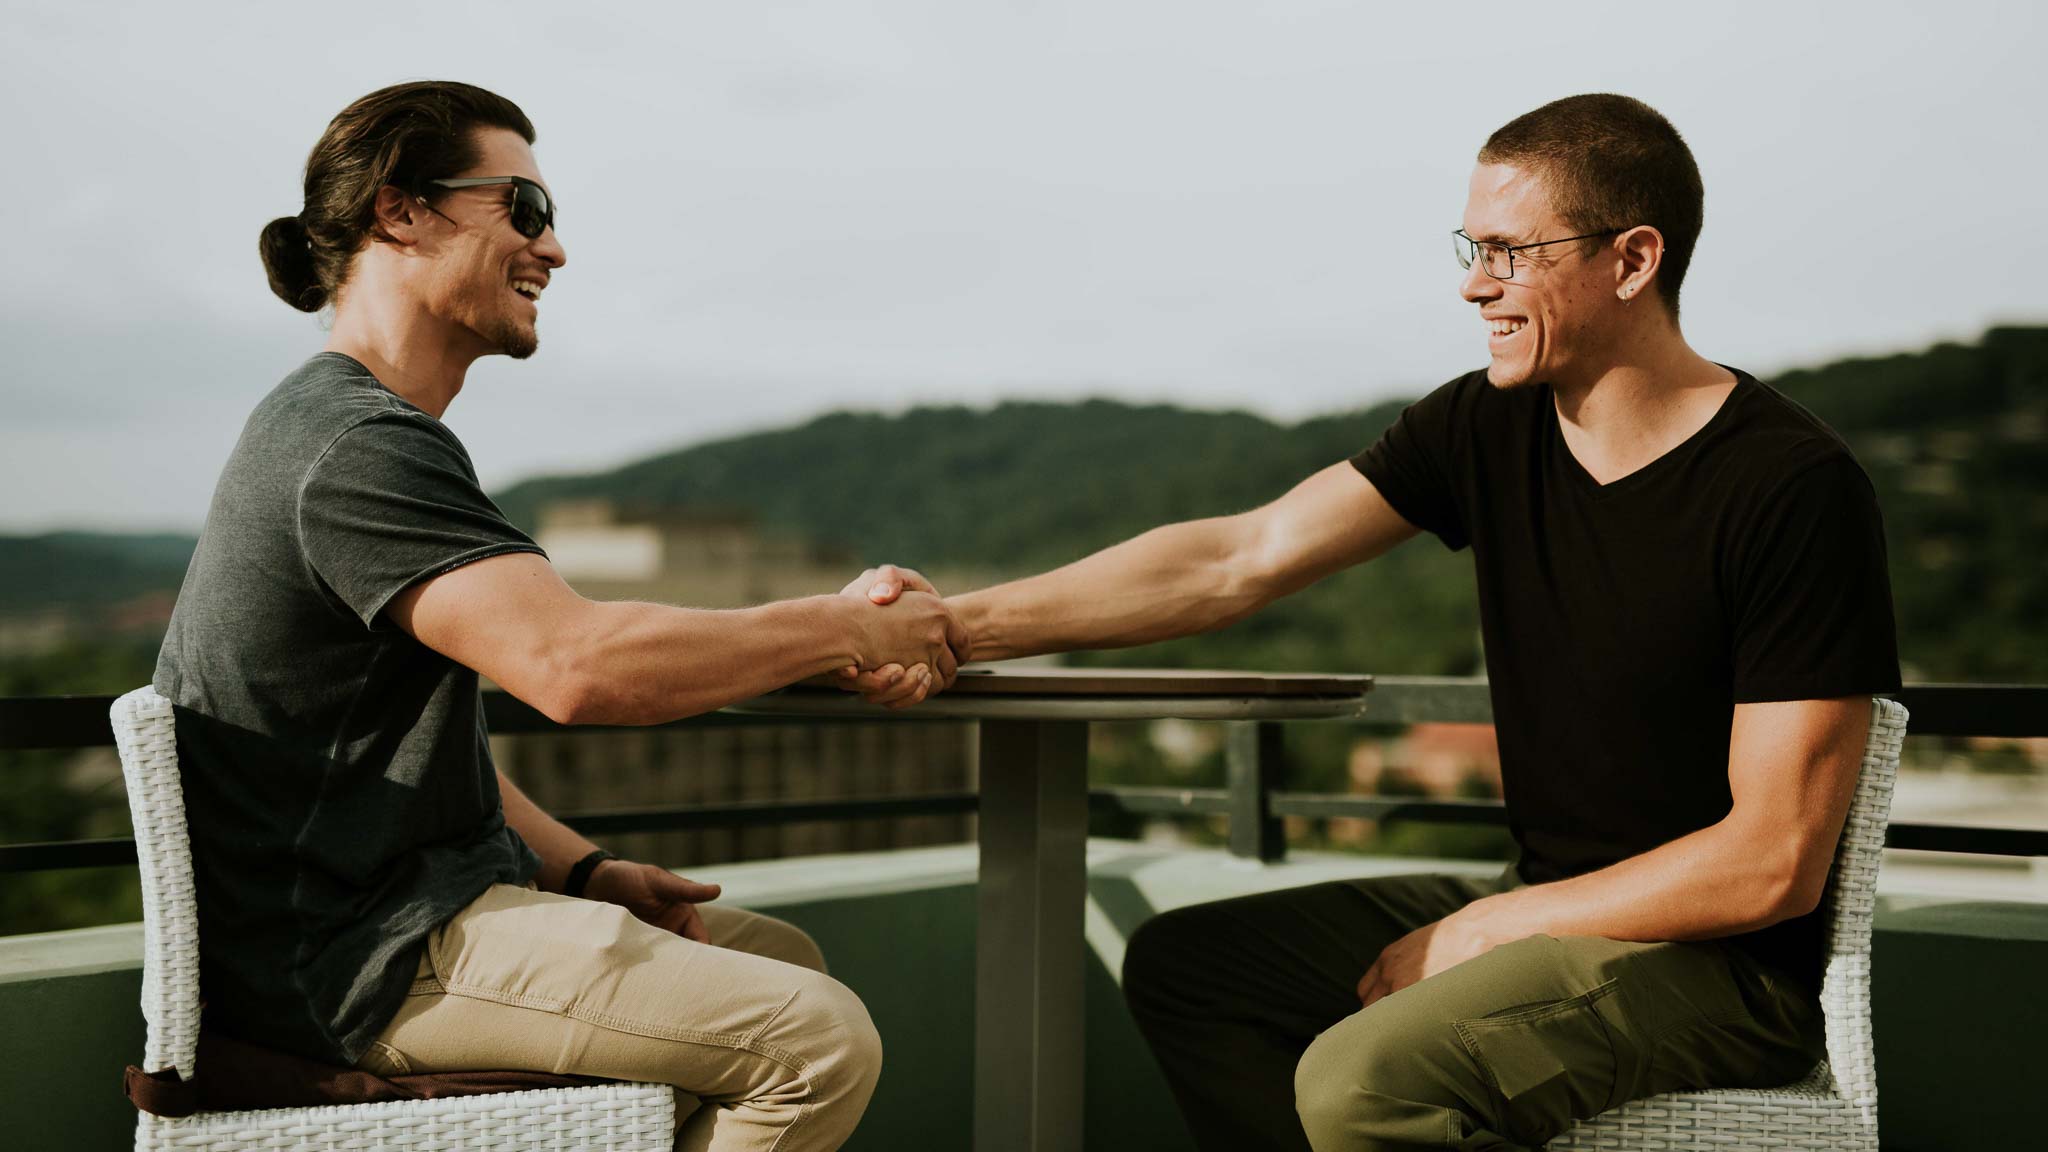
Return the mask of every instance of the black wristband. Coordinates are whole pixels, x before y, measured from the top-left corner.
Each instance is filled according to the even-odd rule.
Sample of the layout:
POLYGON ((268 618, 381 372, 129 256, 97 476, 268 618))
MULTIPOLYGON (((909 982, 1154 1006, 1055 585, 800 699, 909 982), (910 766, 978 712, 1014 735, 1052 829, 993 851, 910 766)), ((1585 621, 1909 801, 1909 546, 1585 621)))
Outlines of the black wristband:
POLYGON ((603 849, 595 849, 577 861, 570 870, 564 882, 563 894, 573 897, 581 897, 592 874, 599 865, 605 861, 618 859, 615 855, 603 849))

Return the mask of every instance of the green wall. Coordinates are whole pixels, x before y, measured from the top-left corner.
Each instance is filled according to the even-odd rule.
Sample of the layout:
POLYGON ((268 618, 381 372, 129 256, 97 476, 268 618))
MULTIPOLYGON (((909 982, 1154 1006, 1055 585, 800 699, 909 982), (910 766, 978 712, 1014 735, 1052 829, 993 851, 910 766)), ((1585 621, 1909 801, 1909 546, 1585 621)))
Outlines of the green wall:
MULTIPOLYGON (((2048 1034, 2048 907, 2019 904, 1891 902, 1881 910, 1874 950, 1876 1024, 1884 1145, 1888 1152, 2027 1147, 2041 1126, 2030 1110, 2038 1095, 2041 1039, 2048 1034)), ((975 889, 958 877, 959 858, 945 857, 953 873, 929 884, 849 885, 854 891, 744 900, 802 926, 820 941, 837 975, 862 995, 885 1041, 885 1073, 850 1152, 970 1146, 975 889)), ((110 961, 104 935, 83 964, 69 933, 0 941, 0 1139, 6 1149, 116 1152, 131 1147, 133 1114, 120 1092, 120 1068, 140 1055, 139 974, 132 958, 110 961)), ((1087 1146, 1119 1152, 1182 1152, 1191 1146, 1103 961, 1091 952, 1087 983, 1087 1146)), ((1090 882, 1096 905, 1124 934, 1158 902, 1173 905, 1202 894, 1186 883, 1145 894, 1119 860, 1097 869, 1090 882)), ((1216 871, 1215 896, 1302 879, 1286 867, 1265 871, 1216 871)))

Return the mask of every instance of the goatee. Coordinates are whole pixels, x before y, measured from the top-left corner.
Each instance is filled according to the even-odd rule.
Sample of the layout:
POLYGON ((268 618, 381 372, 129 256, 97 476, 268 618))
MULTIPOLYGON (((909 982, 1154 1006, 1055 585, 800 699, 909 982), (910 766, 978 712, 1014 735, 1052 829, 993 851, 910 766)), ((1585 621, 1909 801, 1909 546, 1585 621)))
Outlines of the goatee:
POLYGON ((534 328, 507 321, 494 335, 494 342, 502 354, 514 359, 525 359, 530 357, 538 350, 538 333, 534 328))

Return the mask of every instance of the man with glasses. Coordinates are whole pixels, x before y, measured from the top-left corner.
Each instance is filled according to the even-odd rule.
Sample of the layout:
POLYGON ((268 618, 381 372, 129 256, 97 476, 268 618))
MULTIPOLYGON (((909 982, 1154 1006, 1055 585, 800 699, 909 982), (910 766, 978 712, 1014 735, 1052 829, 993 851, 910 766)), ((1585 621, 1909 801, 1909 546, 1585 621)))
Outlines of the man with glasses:
POLYGON ((839 593, 725 612, 582 599, 482 492, 466 449, 442 420, 477 358, 535 353, 540 299, 566 260, 526 116, 508 100, 470 85, 423 81, 379 90, 341 111, 308 157, 303 208, 264 227, 260 249, 273 292, 300 311, 333 310, 326 346, 259 401, 222 473, 157 664, 155 687, 173 703, 198 898, 207 1030, 378 1074, 521 1070, 669 1083, 703 1104, 683 1121, 678 1148, 791 1152, 837 1148, 854 1129, 878 1080, 881 1042, 858 996, 826 974, 817 945, 790 924, 714 904, 719 888, 609 855, 547 815, 493 768, 481 711, 480 674, 561 723, 654 725, 844 667, 865 669, 888 703, 912 703, 951 677, 965 636, 927 584, 887 606, 870 599, 873 573, 839 593))
POLYGON ((1688 148, 1666 119, 1632 98, 1595 94, 1556 101, 1506 124, 1480 151, 1456 245, 1463 294, 1487 329, 1488 363, 1415 402, 1372 446, 1251 513, 1166 526, 1047 574, 953 599, 979 659, 1140 644, 1216 628, 1424 532, 1474 556, 1506 802, 1520 860, 1495 883, 1428 875, 1324 884, 1168 911, 1134 933, 1124 960, 1125 993, 1200 1146, 1209 1150, 1538 1148, 1577 1119, 1665 1090, 1786 1084, 1822 1058, 1820 901, 1860 765, 1871 695, 1899 686, 1882 528, 1872 487, 1844 444, 1818 420, 1752 376, 1694 353, 1679 330, 1679 291, 1702 222, 1702 183, 1688 148))

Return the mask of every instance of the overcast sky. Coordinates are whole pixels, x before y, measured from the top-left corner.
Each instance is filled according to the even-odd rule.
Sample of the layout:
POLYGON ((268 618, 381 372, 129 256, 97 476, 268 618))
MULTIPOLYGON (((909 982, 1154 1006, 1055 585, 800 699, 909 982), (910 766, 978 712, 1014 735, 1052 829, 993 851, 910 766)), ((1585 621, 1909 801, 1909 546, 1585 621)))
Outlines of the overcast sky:
POLYGON ((1707 185, 1707 222, 1685 292, 1687 336, 1704 354, 1760 372, 1976 334, 1995 321, 2048 321, 2044 21, 2028 3, 1403 5, 1100 0, 878 0, 868 3, 448 4, 414 6, 8 3, 0 70, 5 258, 0 304, 0 532, 68 526, 197 529, 218 470, 250 406, 325 339, 321 324, 270 295, 254 250, 263 222, 299 210, 303 159, 330 117, 358 95, 403 78, 462 78, 511 96, 534 120, 569 259, 543 301, 537 357, 480 362, 448 416, 491 487, 542 472, 587 469, 830 410, 1094 395, 1251 409, 1289 419, 1419 392, 1484 361, 1483 334, 1448 251, 1475 149, 1495 126, 1543 101, 1580 91, 1621 90, 1663 110, 1689 139, 1707 185))

